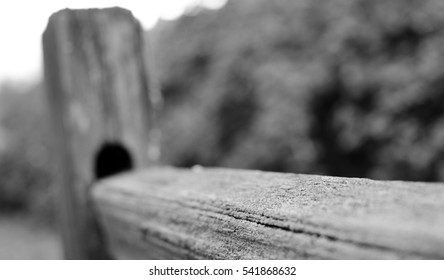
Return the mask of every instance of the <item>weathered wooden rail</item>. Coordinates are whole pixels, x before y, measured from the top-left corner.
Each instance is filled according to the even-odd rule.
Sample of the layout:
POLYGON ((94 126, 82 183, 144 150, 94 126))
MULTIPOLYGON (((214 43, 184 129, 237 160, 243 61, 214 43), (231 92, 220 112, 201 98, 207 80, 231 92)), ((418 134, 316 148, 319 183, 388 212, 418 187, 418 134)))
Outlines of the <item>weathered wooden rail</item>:
POLYGON ((444 189, 442 184, 428 184, 397 182, 383 182, 361 179, 274 173, 256 171, 196 168, 192 170, 169 168, 151 168, 143 171, 101 182, 93 191, 94 200, 108 239, 111 252, 116 258, 160 258, 173 259, 180 258, 255 259, 345 259, 444 258, 444 189))
POLYGON ((444 184, 375 181, 366 179, 345 178, 224 169, 155 167, 157 147, 153 140, 154 113, 159 99, 150 89, 144 55, 141 28, 129 12, 117 8, 101 10, 62 11, 52 16, 44 35, 45 73, 49 100, 56 129, 57 151, 60 155, 59 204, 62 235, 67 258, 169 259, 415 259, 444 259, 444 184), (109 178, 104 177, 132 169, 136 171, 109 178))

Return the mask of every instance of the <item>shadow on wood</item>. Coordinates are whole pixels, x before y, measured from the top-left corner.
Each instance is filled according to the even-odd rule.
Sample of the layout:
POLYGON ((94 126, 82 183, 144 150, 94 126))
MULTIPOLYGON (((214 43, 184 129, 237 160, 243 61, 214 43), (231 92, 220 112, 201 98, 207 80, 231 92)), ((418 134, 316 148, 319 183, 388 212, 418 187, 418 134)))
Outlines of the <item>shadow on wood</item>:
POLYGON ((133 162, 132 157, 129 153, 126 148, 121 145, 117 143, 107 143, 98 151, 95 162, 95 176, 97 179, 101 179, 124 172, 129 171, 133 169, 133 162))

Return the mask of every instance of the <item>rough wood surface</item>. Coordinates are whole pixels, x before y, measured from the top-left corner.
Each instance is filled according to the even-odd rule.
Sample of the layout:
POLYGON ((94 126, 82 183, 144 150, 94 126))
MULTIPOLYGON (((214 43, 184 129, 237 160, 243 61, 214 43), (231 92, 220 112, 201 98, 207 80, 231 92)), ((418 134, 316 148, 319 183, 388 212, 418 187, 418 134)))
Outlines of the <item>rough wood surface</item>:
POLYGON ((98 184, 93 191, 94 200, 113 255, 117 258, 130 259, 201 259, 421 259, 444 259, 444 184, 373 181, 373 180, 237 170, 195 168, 191 170, 168 168, 155 168, 106 180, 98 184))
POLYGON ((106 153, 105 147, 119 147, 127 152, 133 167, 148 166, 157 153, 151 142, 153 97, 149 94, 148 75, 145 60, 142 29, 130 12, 119 8, 110 9, 72 10, 63 10, 52 15, 43 37, 45 77, 52 119, 55 127, 56 151, 60 156, 59 169, 56 173, 60 175, 58 197, 60 220, 66 257, 75 259, 104 258, 107 253, 100 234, 95 228, 94 216, 89 206, 89 189, 97 177, 97 169, 115 168, 114 164, 119 163, 119 159, 112 159, 113 153, 107 154, 97 168, 100 152, 106 153))

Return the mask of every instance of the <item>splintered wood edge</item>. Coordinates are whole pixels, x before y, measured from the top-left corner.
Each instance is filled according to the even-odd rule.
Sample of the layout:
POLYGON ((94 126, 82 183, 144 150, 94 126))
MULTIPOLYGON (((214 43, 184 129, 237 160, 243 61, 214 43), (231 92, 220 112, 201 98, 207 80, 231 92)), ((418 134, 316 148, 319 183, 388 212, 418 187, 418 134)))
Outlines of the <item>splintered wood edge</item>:
POLYGON ((93 201, 110 250, 114 257, 120 259, 444 259, 444 184, 375 181, 367 179, 347 178, 240 170, 196 168, 190 170, 164 167, 147 169, 142 171, 112 178, 99 182, 93 189, 93 201))

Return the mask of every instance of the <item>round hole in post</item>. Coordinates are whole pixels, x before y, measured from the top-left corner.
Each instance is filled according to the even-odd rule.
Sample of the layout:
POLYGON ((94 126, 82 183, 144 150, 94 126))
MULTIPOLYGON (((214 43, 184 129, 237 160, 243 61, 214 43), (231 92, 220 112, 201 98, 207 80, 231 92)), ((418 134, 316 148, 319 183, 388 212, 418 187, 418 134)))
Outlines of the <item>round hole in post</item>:
POLYGON ((130 170, 133 168, 133 162, 130 154, 126 148, 122 145, 118 143, 106 143, 101 147, 96 156, 95 167, 95 178, 100 179, 130 170))

